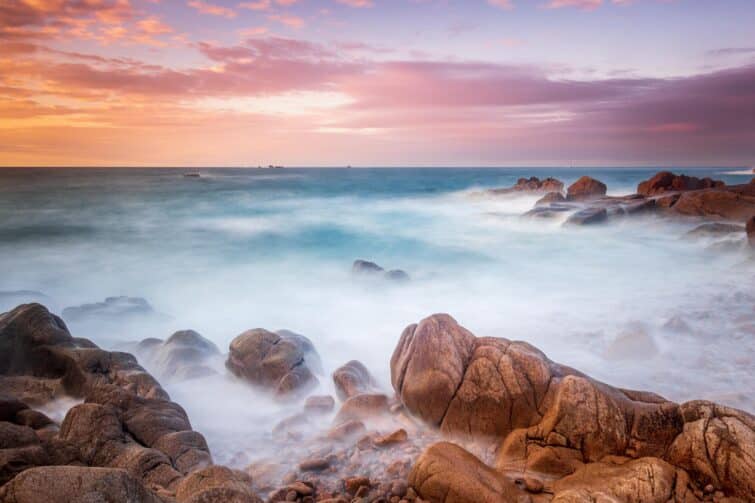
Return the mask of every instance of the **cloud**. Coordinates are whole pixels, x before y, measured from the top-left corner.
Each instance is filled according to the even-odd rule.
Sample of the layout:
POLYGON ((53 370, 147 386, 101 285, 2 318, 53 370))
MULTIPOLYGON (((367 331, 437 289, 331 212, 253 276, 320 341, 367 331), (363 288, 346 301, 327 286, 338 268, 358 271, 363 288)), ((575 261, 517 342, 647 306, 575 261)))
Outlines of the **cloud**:
POLYGON ((567 7, 573 7, 584 10, 593 10, 601 6, 604 0, 550 0, 546 7, 551 9, 555 9, 567 7))
POLYGON ((496 7, 504 9, 513 9, 514 5, 512 0, 487 0, 489 4, 495 7, 496 7))
POLYGON ((374 6, 373 0, 335 0, 339 3, 350 7, 357 8, 370 8, 374 6))
POLYGON ((291 28, 299 28, 303 27, 305 23, 304 19, 297 16, 288 15, 282 14, 270 14, 266 17, 272 21, 274 21, 291 28))
POLYGON ((236 12, 232 9, 225 7, 200 0, 189 0, 188 5, 203 14, 228 18, 236 18, 236 12))

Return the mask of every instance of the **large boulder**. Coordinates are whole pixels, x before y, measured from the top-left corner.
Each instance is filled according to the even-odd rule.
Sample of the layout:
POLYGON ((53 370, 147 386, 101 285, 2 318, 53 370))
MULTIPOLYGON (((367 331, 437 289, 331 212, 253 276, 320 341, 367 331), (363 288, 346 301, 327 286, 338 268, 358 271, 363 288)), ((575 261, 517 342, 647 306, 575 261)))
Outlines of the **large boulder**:
POLYGON ((261 500, 252 492, 252 481, 248 474, 221 466, 211 466, 199 471, 195 472, 183 479, 176 489, 176 503, 261 503, 261 500))
POLYGON ((668 171, 663 171, 656 174, 651 178, 640 183, 637 189, 637 193, 646 196, 652 196, 662 194, 666 192, 677 192, 715 188, 719 188, 725 186, 724 182, 706 177, 701 179, 696 177, 684 175, 677 175, 668 171))
POLYGON ((678 199, 671 208, 672 212, 682 215, 722 220, 745 222, 755 214, 755 184, 743 184, 718 188, 689 191, 681 193, 678 199))
MULTIPOLYGON (((651 393, 614 388, 554 362, 529 344, 491 337, 477 338, 448 315, 435 315, 405 329, 391 360, 392 383, 399 399, 412 414, 449 435, 498 446, 494 469, 501 474, 533 474, 551 480, 563 479, 596 462, 608 465, 587 468, 582 478, 576 475, 562 485, 563 501, 582 501, 574 495, 621 498, 633 491, 638 494, 668 494, 669 485, 677 484, 667 465, 690 481, 677 490, 707 487, 731 497, 747 498, 755 492, 755 465, 755 418, 747 413, 702 402, 679 405, 651 393), (638 472, 659 474, 657 480, 636 482, 638 472), (642 458, 651 458, 637 463, 627 463, 642 458)), ((470 481, 449 476, 436 478, 432 489, 423 489, 424 481, 414 485, 421 496, 432 501, 446 501, 434 495, 463 493, 470 481)), ((462 498, 453 501, 476 501, 462 498)))
POLYGON ((257 386, 272 391, 274 395, 281 398, 300 395, 314 387, 319 382, 314 374, 320 367, 319 357, 311 341, 305 337, 288 331, 271 332, 264 329, 253 329, 240 334, 231 342, 226 367, 234 374, 257 386))
POLYGON ((85 467, 81 466, 46 466, 26 470, 0 489, 0 501, 7 503, 95 503, 163 503, 161 499, 122 469, 85 467))
POLYGON ((567 199, 572 201, 590 199, 605 196, 607 189, 606 185, 599 181, 588 176, 583 176, 567 188, 567 199))

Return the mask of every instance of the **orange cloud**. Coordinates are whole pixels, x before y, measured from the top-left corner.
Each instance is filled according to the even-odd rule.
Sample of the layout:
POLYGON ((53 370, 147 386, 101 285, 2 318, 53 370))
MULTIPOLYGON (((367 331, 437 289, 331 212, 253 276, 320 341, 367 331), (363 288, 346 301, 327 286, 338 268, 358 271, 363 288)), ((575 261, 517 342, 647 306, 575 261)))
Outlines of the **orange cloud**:
POLYGON ((199 0, 189 0, 188 5, 203 14, 223 17, 228 18, 236 18, 236 12, 229 8, 199 0))

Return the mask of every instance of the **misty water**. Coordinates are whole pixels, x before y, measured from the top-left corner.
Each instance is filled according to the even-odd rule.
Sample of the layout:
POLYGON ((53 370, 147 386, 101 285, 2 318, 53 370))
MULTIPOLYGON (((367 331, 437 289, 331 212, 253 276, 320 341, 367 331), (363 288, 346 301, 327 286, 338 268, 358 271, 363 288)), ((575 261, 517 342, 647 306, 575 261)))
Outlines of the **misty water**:
MULTIPOLYGON (((176 329, 195 329, 225 351, 234 337, 248 328, 289 329, 311 338, 323 361, 322 392, 331 392, 330 372, 350 359, 360 359, 390 391, 389 359, 403 328, 433 313, 447 312, 478 336, 497 336, 528 341, 556 360, 615 386, 651 390, 677 401, 704 397, 755 412, 755 266, 742 254, 709 249, 713 241, 681 238, 699 222, 636 216, 596 227, 562 227, 562 220, 521 218, 538 197, 479 197, 473 193, 485 188, 511 186, 520 176, 554 176, 569 184, 585 173, 605 182, 611 195, 630 193, 657 169, 203 169, 199 179, 181 176, 189 170, 0 169, 0 297, 1 312, 23 301, 39 300, 54 311, 119 295, 143 297, 162 315, 109 322, 66 320, 73 335, 87 337, 106 349, 128 349, 130 343, 149 337, 167 338, 176 329), (388 269, 402 269, 412 277, 405 283, 354 278, 350 266, 355 259, 371 260, 388 269)), ((185 407, 195 428, 206 435, 217 461, 241 465, 259 456, 274 424, 288 411, 269 397, 222 373, 212 379, 163 383, 173 399, 185 407)), ((740 184, 750 180, 743 172, 720 169, 683 170, 740 184)))

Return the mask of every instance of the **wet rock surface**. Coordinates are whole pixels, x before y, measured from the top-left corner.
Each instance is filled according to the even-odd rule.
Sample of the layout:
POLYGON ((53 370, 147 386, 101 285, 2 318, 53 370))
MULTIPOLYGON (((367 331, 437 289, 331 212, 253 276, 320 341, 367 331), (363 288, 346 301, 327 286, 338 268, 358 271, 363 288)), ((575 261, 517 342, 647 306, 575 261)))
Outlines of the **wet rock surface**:
POLYGON ((253 329, 240 334, 231 342, 226 366, 233 374, 246 380, 256 386, 269 390, 277 397, 282 398, 299 396, 316 386, 318 382, 315 372, 320 372, 321 366, 319 356, 310 340, 301 335, 286 331, 271 332, 264 329, 253 329))
MULTIPOLYGON (((339 404, 329 395, 313 395, 293 405, 296 414, 282 420, 271 436, 272 452, 242 470, 214 465, 203 435, 193 430, 186 414, 130 354, 104 351, 88 341, 72 338, 63 321, 39 305, 25 305, 0 316, 0 374, 3 379, 23 379, 48 385, 54 397, 79 397, 59 424, 22 400, 21 386, 4 386, 0 399, 0 502, 24 503, 40 496, 52 502, 85 501, 138 501, 170 503, 292 501, 423 503, 586 501, 730 502, 752 501, 755 488, 755 418, 744 412, 703 400, 677 404, 652 393, 614 388, 550 360, 534 346, 497 337, 477 337, 447 315, 434 315, 404 329, 390 362, 394 396, 382 392, 366 366, 352 360, 332 373, 339 404)), ((637 337, 645 326, 639 323, 607 349, 618 359, 647 357, 653 339, 637 337)), ((196 332, 179 332, 167 340, 146 340, 145 346, 158 352, 161 347, 186 348, 215 355, 217 350, 196 332)), ((302 354, 315 349, 291 332, 259 332, 252 346, 264 361, 276 339, 292 337, 302 354)), ((286 349, 270 368, 290 370, 291 357, 286 349)))
POLYGON ((604 196, 607 190, 607 186, 601 182, 588 176, 583 176, 567 188, 567 199, 572 201, 589 199, 604 196))
POLYGON ((152 369, 156 371, 161 379, 172 380, 185 380, 203 377, 217 373, 216 369, 221 363, 221 354, 216 345, 193 330, 182 330, 176 332, 164 341, 153 338, 143 340, 133 348, 134 353, 152 369))
POLYGON ((744 412, 703 401, 676 404, 651 393, 619 389, 600 383, 568 367, 554 363, 530 345, 501 338, 477 338, 447 315, 435 315, 405 329, 391 361, 392 381, 399 398, 411 413, 438 428, 447 436, 484 441, 497 453, 490 465, 461 454, 446 445, 432 446, 415 465, 409 481, 419 495, 432 501, 512 501, 512 486, 503 479, 516 480, 529 475, 543 482, 529 485, 529 489, 555 501, 611 500, 624 501, 702 501, 704 488, 728 497, 751 502, 755 489, 755 418, 744 412), (470 494, 485 494, 483 500, 475 500, 470 494), (449 466, 470 466, 455 472, 449 466))
MULTIPOLYGON (((156 380, 142 368, 131 354, 104 351, 89 341, 73 338, 63 321, 39 304, 27 304, 0 315, 0 373, 5 384, 7 379, 24 380, 25 384, 40 382, 52 390, 48 398, 75 397, 82 403, 69 409, 61 424, 57 424, 23 401, 28 395, 17 392, 27 388, 3 386, 0 402, 0 482, 5 484, 0 490, 0 502, 49 501, 174 501, 176 490, 187 475, 212 465, 212 459, 203 435, 193 430, 184 409, 172 401, 156 380)), ((203 497, 184 501, 226 501, 203 497)), ((43 404, 44 395, 39 395, 37 404, 43 404)), ((251 497, 232 501, 256 501, 251 497)))
POLYGON ((646 196, 650 196, 662 194, 668 192, 679 192, 686 191, 725 187, 724 182, 705 177, 701 179, 696 177, 684 175, 677 175, 668 171, 664 171, 658 173, 649 179, 640 183, 637 189, 637 193, 646 196))

